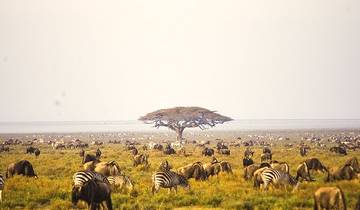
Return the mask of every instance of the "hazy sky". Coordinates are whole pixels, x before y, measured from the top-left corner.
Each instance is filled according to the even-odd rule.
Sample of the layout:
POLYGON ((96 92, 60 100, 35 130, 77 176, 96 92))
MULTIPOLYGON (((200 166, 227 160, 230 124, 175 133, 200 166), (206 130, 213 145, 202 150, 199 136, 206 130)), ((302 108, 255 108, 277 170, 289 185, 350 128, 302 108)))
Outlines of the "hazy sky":
POLYGON ((135 119, 148 112, 167 107, 196 105, 206 107, 234 118, 360 118, 360 0, 299 0, 199 1, 191 0, 137 1, 41 0, 0 0, 0 121, 50 121, 95 120, 122 120, 135 119))

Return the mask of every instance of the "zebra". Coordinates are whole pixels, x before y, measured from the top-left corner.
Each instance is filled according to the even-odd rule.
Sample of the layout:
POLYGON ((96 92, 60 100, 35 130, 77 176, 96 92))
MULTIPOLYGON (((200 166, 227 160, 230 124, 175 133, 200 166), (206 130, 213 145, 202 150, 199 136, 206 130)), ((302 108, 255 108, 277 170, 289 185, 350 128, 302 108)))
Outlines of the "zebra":
POLYGON ((76 186, 83 186, 90 180, 95 180, 103 182, 109 185, 110 187, 110 183, 106 176, 103 175, 99 173, 91 171, 77 171, 73 176, 73 185, 76 186))
POLYGON ((297 189, 300 182, 299 182, 293 177, 288 173, 285 173, 281 171, 271 168, 266 168, 261 174, 261 178, 264 184, 263 187, 263 189, 267 189, 269 184, 271 183, 274 185, 280 185, 285 187, 285 191, 287 189, 287 185, 295 186, 294 190, 296 190, 297 189))
POLYGON ((170 194, 173 187, 175 189, 175 193, 177 193, 177 187, 178 185, 182 186, 185 190, 189 190, 190 186, 186 178, 183 176, 172 171, 161 171, 154 173, 152 176, 153 185, 152 186, 152 194, 159 191, 160 188, 169 188, 169 192, 170 194))
POLYGON ((5 181, 2 175, 0 173, 0 202, 2 202, 2 190, 4 189, 5 181))

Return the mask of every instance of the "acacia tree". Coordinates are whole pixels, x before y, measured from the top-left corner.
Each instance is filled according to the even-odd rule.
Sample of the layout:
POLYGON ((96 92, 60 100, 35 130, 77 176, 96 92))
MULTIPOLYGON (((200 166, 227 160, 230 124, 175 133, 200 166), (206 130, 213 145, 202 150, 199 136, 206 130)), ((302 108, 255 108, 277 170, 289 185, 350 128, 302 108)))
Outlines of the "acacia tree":
POLYGON ((176 132, 177 136, 177 140, 183 140, 183 132, 185 128, 195 128, 197 127, 203 130, 208 128, 213 127, 218 124, 222 124, 233 119, 219 114, 215 111, 211 111, 207 109, 199 107, 174 107, 176 108, 162 109, 146 114, 138 119, 148 124, 154 124, 154 127, 158 128, 162 126, 163 127, 167 127, 172 130, 176 132))

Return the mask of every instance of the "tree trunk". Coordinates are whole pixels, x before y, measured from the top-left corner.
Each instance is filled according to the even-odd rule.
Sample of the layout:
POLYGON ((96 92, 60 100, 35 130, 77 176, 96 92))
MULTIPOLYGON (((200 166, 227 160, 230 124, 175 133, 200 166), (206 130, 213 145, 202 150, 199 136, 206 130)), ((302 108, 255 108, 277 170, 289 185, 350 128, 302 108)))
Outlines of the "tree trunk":
POLYGON ((183 142, 181 141, 184 140, 183 136, 183 132, 185 128, 183 127, 176 129, 175 131, 177 135, 177 141, 183 142))

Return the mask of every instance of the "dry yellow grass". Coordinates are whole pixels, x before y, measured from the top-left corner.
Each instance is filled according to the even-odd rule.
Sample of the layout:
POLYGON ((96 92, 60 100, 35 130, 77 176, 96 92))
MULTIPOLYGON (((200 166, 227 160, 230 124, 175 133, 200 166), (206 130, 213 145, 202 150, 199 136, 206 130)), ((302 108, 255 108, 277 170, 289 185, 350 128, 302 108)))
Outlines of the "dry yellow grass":
MULTIPOLYGON (((188 157, 176 155, 166 156, 157 151, 146 151, 150 156, 150 168, 144 172, 141 167, 133 168, 132 163, 132 157, 130 152, 124 150, 122 145, 107 145, 101 146, 104 161, 116 160, 124 171, 135 181, 135 188, 137 192, 137 196, 119 193, 112 193, 113 204, 115 209, 244 209, 248 208, 259 209, 312 209, 313 203, 312 196, 314 191, 320 186, 340 186, 345 193, 350 210, 355 205, 356 199, 360 192, 360 185, 359 180, 347 181, 341 181, 333 183, 324 183, 325 174, 315 173, 316 182, 301 184, 299 191, 295 193, 288 192, 278 189, 262 192, 253 188, 253 182, 243 180, 242 158, 245 147, 231 148, 231 156, 215 155, 220 160, 227 160, 233 165, 234 175, 222 174, 218 177, 212 177, 208 180, 202 182, 190 181, 191 189, 188 193, 180 188, 177 195, 173 193, 169 195, 167 190, 163 189, 153 196, 150 189, 151 185, 151 176, 161 162, 166 159, 176 168, 196 161, 209 162, 210 158, 201 156, 201 149, 193 146, 187 146, 187 151, 193 154, 188 157)), ((72 174, 81 168, 81 159, 78 154, 78 150, 53 151, 49 146, 40 146, 41 154, 38 159, 33 155, 24 154, 25 146, 16 146, 8 153, 0 153, 0 172, 4 173, 8 164, 23 159, 29 160, 33 165, 40 179, 27 178, 18 176, 6 180, 6 186, 3 193, 3 201, 0 205, 0 209, 73 209, 70 198, 72 174)), ((297 148, 289 149, 279 144, 272 148, 274 154, 272 159, 289 162, 291 174, 295 175, 296 166, 306 159, 300 156, 297 148)), ((335 155, 326 150, 313 149, 306 158, 317 157, 327 166, 334 167, 340 166, 350 157, 360 157, 360 151, 350 151, 348 156, 335 155)), ((262 147, 254 147, 255 151, 254 161, 259 162, 262 147)), ((218 135, 225 139, 236 139, 232 134, 222 133, 218 135)), ((85 204, 79 204, 77 208, 86 208, 85 204)), ((95 151, 96 147, 92 147, 87 150, 95 151)), ((300 139, 292 138, 294 142, 300 139)), ((143 153, 142 149, 138 150, 143 153)))

